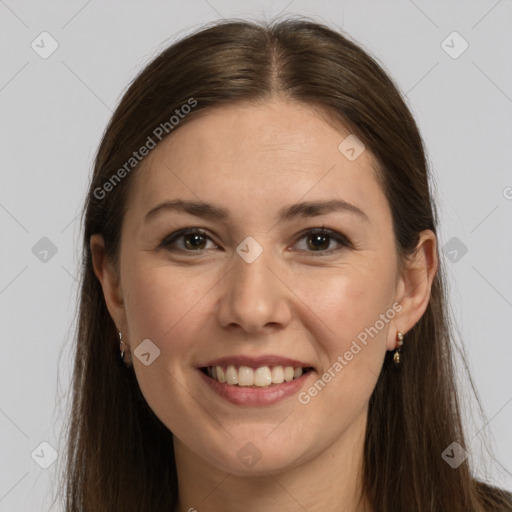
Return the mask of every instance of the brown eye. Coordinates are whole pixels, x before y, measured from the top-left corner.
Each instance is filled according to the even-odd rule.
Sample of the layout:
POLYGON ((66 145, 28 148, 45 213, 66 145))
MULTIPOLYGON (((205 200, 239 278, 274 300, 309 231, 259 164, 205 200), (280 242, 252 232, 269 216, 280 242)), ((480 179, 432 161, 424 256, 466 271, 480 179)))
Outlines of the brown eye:
POLYGON ((206 245, 211 239, 203 230, 196 228, 192 228, 190 229, 180 230, 164 238, 159 247, 172 251, 193 252, 200 252, 209 249, 206 245))
POLYGON ((205 247, 203 247, 206 242, 206 240, 204 236, 200 234, 189 234, 183 236, 184 244, 184 246, 188 249, 202 249, 205 247))
POLYGON ((318 234, 314 234, 309 236, 308 237, 308 247, 313 250, 318 250, 322 251, 327 250, 330 244, 330 238, 328 235, 318 234))
POLYGON ((307 252, 328 253, 334 253, 344 247, 349 247, 350 243, 346 237, 335 231, 323 228, 310 230, 303 235, 299 240, 306 239, 306 248, 301 248, 301 250, 306 250, 307 252))

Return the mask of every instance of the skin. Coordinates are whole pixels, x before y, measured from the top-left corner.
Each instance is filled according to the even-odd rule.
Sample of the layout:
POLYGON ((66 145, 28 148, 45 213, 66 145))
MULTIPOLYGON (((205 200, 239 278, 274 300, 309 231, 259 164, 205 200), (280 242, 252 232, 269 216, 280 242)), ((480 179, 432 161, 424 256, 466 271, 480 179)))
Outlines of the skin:
POLYGON ((368 401, 375 386, 387 350, 395 350, 397 329, 406 334, 423 315, 429 300, 432 281, 437 270, 436 237, 431 231, 422 232, 416 252, 400 271, 389 205, 375 178, 375 161, 368 149, 351 162, 337 148, 350 132, 334 126, 310 106, 275 98, 260 104, 244 103, 210 110, 187 122, 149 154, 141 171, 134 176, 123 225, 118 266, 105 257, 101 235, 91 237, 95 272, 102 285, 109 312, 130 348, 125 360, 132 363, 142 392, 151 408, 174 435, 180 499, 176 511, 297 511, 372 511, 365 499, 358 501, 368 401), (308 378, 306 390, 348 350, 358 334, 374 324, 396 302, 402 308, 332 380, 307 404, 300 404, 296 395, 266 407, 240 407, 222 400, 205 385, 195 367, 214 358, 232 355, 277 354, 313 363, 316 370, 308 378), (364 210, 368 221, 345 211, 277 223, 277 212, 283 207, 299 202, 340 198, 364 210), (206 201, 230 210, 230 218, 224 221, 199 218, 187 213, 166 211, 145 222, 145 213, 163 201, 177 198, 206 201), (201 228, 208 232, 198 255, 186 236, 167 248, 159 246, 165 237, 182 228, 201 228), (317 250, 305 230, 324 226, 346 236, 352 245, 344 247, 329 237, 317 250), (147 337, 160 349, 160 356, 148 367, 131 353, 147 337), (264 250, 250 265, 235 250, 247 236, 252 236, 264 250), (248 468, 236 454, 248 442, 255 444, 262 458, 248 468))

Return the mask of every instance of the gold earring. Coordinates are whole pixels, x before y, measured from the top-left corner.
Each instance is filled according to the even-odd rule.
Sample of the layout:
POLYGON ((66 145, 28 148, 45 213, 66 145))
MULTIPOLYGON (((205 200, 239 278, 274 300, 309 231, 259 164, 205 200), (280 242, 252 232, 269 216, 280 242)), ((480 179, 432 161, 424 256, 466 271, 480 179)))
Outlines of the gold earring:
POLYGON ((120 331, 118 334, 119 335, 120 349, 120 358, 123 363, 126 367, 126 363, 124 363, 124 360, 126 349, 123 347, 127 345, 122 341, 122 335, 120 331))
POLYGON ((393 358, 395 364, 397 367, 400 363, 400 355, 402 344, 403 346, 404 335, 401 331, 397 331, 396 340, 396 345, 395 352, 393 358))

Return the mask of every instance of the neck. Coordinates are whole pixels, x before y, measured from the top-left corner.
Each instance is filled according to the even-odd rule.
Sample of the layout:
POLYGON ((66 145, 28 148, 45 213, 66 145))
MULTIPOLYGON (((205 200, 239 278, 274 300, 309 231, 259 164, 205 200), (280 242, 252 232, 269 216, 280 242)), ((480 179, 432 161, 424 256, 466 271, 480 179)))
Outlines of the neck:
POLYGON ((263 509, 267 512, 294 512, 300 510, 311 512, 373 512, 366 498, 361 495, 361 478, 366 422, 366 408, 361 415, 337 441, 301 464, 292 468, 276 470, 263 475, 247 477, 224 472, 210 465, 174 437, 174 445, 179 486, 179 500, 175 512, 224 512, 234 510, 244 510, 244 512, 259 512, 263 509))

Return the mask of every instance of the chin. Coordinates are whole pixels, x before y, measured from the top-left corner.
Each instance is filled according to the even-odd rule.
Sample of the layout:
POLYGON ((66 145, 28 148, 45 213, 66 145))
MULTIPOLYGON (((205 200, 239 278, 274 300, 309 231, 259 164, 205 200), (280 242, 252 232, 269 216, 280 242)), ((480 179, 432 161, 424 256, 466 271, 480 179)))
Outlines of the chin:
POLYGON ((236 476, 268 476, 268 473, 277 474, 284 472, 302 464, 307 458, 303 451, 297 449, 301 444, 276 438, 273 443, 261 436, 252 441, 245 437, 243 441, 232 441, 229 446, 223 445, 215 449, 211 448, 206 450, 209 456, 208 462, 223 471, 236 476))

